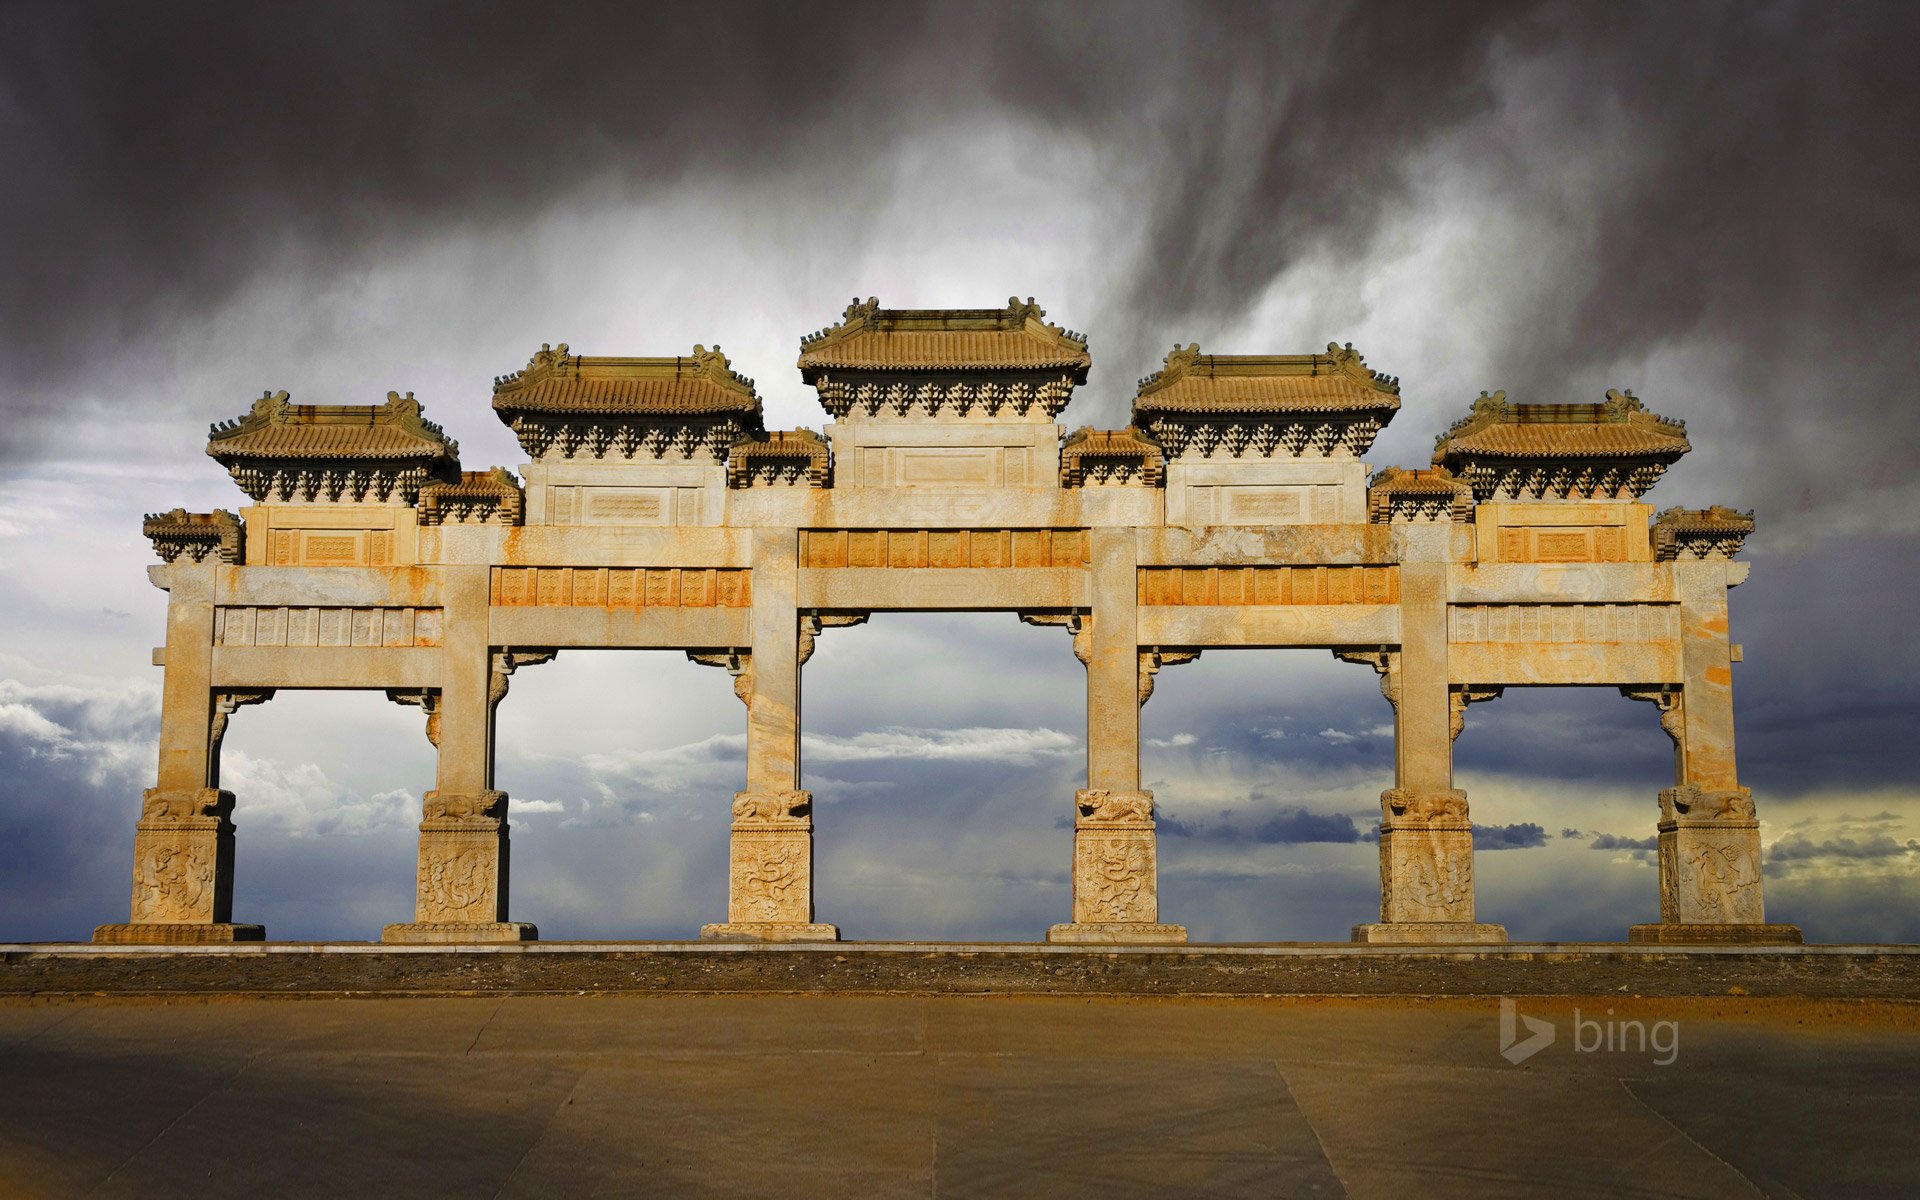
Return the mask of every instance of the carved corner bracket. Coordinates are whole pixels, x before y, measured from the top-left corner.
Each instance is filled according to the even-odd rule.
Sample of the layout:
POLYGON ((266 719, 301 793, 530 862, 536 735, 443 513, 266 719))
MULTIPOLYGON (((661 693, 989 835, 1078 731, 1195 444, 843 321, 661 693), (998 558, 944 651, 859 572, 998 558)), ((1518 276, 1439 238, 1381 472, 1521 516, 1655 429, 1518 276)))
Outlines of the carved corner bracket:
POLYGON ((1141 649, 1139 656, 1138 701, 1143 706, 1154 692, 1155 676, 1163 667, 1179 665, 1195 661, 1200 658, 1202 651, 1196 648, 1180 649, 1155 646, 1141 649))
POLYGON ((799 623, 797 663, 803 666, 813 655, 817 636, 826 628, 840 628, 856 626, 867 622, 871 613, 825 613, 814 610, 801 613, 799 623))
POLYGON ((1684 724, 1683 690, 1679 685, 1623 685, 1619 689, 1622 696, 1632 700, 1652 702, 1658 710, 1660 726, 1677 748, 1683 746, 1684 724))
POLYGON ((707 651, 686 651, 689 662, 724 669, 733 677, 735 694, 743 704, 749 704, 753 685, 753 671, 751 651, 747 648, 736 647, 726 649, 707 651))
POLYGON ((507 695, 509 678, 519 667, 537 665, 551 661, 558 655, 558 650, 546 648, 504 647, 492 653, 488 697, 490 707, 495 706, 507 695))
POLYGON ((1016 614, 1022 622, 1030 625, 1059 627, 1067 629, 1072 637, 1073 654, 1084 666, 1090 663, 1092 648, 1092 635, 1093 617, 1091 613, 1070 610, 1066 611, 1021 611, 1016 614))
POLYGON ((1332 653, 1337 660, 1369 666, 1380 675, 1380 687, 1382 694, 1397 713, 1400 695, 1400 652, 1384 646, 1374 648, 1333 648, 1332 653))
POLYGON ((1449 688, 1450 738, 1457 741, 1464 728, 1466 709, 1470 704, 1492 701, 1500 698, 1504 693, 1504 686, 1477 687, 1470 685, 1460 685, 1449 688))
POLYGON ((425 724, 426 735, 430 743, 437 748, 440 744, 441 724, 441 688, 403 688, 399 689, 386 689, 386 698, 397 704, 422 708, 426 719, 425 724))

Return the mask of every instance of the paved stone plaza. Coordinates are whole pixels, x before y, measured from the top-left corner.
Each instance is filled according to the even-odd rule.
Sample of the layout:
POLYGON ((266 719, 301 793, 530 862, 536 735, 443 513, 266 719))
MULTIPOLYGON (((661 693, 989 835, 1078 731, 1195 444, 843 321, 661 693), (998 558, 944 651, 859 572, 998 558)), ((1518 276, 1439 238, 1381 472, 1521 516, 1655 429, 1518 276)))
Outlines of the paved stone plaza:
POLYGON ((1920 1126, 1920 1017, 1911 1006, 1752 998, 1522 1000, 1521 1014, 1556 1026, 1557 1040, 1516 1066, 1502 1057, 1496 1001, 590 995, 390 999, 0 1000, 0 1192, 36 1196, 1123 1196, 1910 1196, 1920 1184, 1912 1131, 1920 1126), (1573 1008, 1589 1019, 1676 1023, 1674 1054, 1574 1050, 1573 1008))

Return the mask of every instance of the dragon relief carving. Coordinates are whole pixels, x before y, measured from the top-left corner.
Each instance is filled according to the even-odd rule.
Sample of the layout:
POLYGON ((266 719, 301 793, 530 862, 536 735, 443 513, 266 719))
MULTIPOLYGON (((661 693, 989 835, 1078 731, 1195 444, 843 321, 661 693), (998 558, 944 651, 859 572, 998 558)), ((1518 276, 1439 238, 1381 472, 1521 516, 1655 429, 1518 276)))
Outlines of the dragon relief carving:
POLYGON ((769 921, 806 921, 807 887, 807 847, 798 840, 758 841, 735 851, 733 901, 741 919, 769 921))
POLYGON ((195 845, 156 844, 147 846, 137 858, 133 876, 134 894, 132 918, 135 922, 161 920, 204 919, 210 910, 215 874, 214 858, 208 850, 195 845))
POLYGON ((1440 848, 1428 839, 1417 839, 1400 858, 1389 904, 1401 909, 1397 919, 1458 920, 1463 905, 1471 904, 1473 877, 1471 853, 1443 854, 1440 848))
POLYGON ((1090 840, 1083 852, 1081 877, 1078 881, 1079 899, 1086 910, 1080 919, 1101 922, 1153 922, 1157 907, 1152 883, 1153 863, 1150 843, 1142 838, 1110 837, 1090 840))
POLYGON ((478 919, 475 909, 483 913, 492 898, 494 878, 492 848, 479 846, 467 846, 449 853, 423 855, 418 872, 418 895, 423 914, 430 913, 437 919, 445 919, 449 916, 478 919))
POLYGON ((1715 923, 1732 923, 1759 920, 1759 873, 1753 850, 1735 845, 1709 842, 1678 852, 1677 900, 1680 920, 1715 923))

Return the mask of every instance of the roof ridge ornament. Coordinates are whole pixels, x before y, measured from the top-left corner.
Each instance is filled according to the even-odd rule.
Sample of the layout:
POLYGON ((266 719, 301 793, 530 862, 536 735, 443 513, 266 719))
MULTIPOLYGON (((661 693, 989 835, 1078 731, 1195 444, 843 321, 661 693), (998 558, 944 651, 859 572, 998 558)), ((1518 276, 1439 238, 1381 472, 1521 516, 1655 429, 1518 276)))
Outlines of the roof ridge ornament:
POLYGON ((705 345, 696 343, 690 356, 693 365, 691 371, 694 375, 735 391, 748 395, 755 395, 755 381, 734 371, 730 360, 717 342, 709 350, 705 345))

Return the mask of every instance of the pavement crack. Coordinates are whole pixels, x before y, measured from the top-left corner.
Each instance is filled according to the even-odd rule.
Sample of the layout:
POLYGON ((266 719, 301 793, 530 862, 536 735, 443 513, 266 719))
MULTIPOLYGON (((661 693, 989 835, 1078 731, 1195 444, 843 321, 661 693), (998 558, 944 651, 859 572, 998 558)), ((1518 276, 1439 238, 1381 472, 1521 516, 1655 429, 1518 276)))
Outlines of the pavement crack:
POLYGON ((1724 1166, 1749 1187, 1753 1189, 1755 1195, 1766 1197, 1769 1193, 1733 1164, 1703 1144, 1640 1096, 1632 1087, 1629 1080, 1622 1078, 1617 1081, 1623 1090, 1641 1107, 1673 1131, 1686 1142, 1710 1158, 1724 1166))
POLYGON ((1308 1113, 1297 1092, 1293 1089, 1284 1069, 1278 1060, 1269 1060, 1295 1110, 1313 1137, 1328 1170, 1340 1184, 1343 1195, 1351 1195, 1352 1189, 1329 1153, 1320 1131, 1308 1113))
POLYGON ((164 1127, 126 1156, 118 1165, 87 1192, 87 1196, 94 1196, 128 1165, 214 1096, 234 1082, 259 1059, 260 1053, 254 1053, 230 1075, 211 1086, 205 1094, 177 1115, 164 1127))
POLYGON ((494 1007, 487 1018, 476 1032, 471 1042, 463 1053, 463 1057, 470 1056, 479 1043, 485 1032, 506 1002, 504 996, 494 1007))

